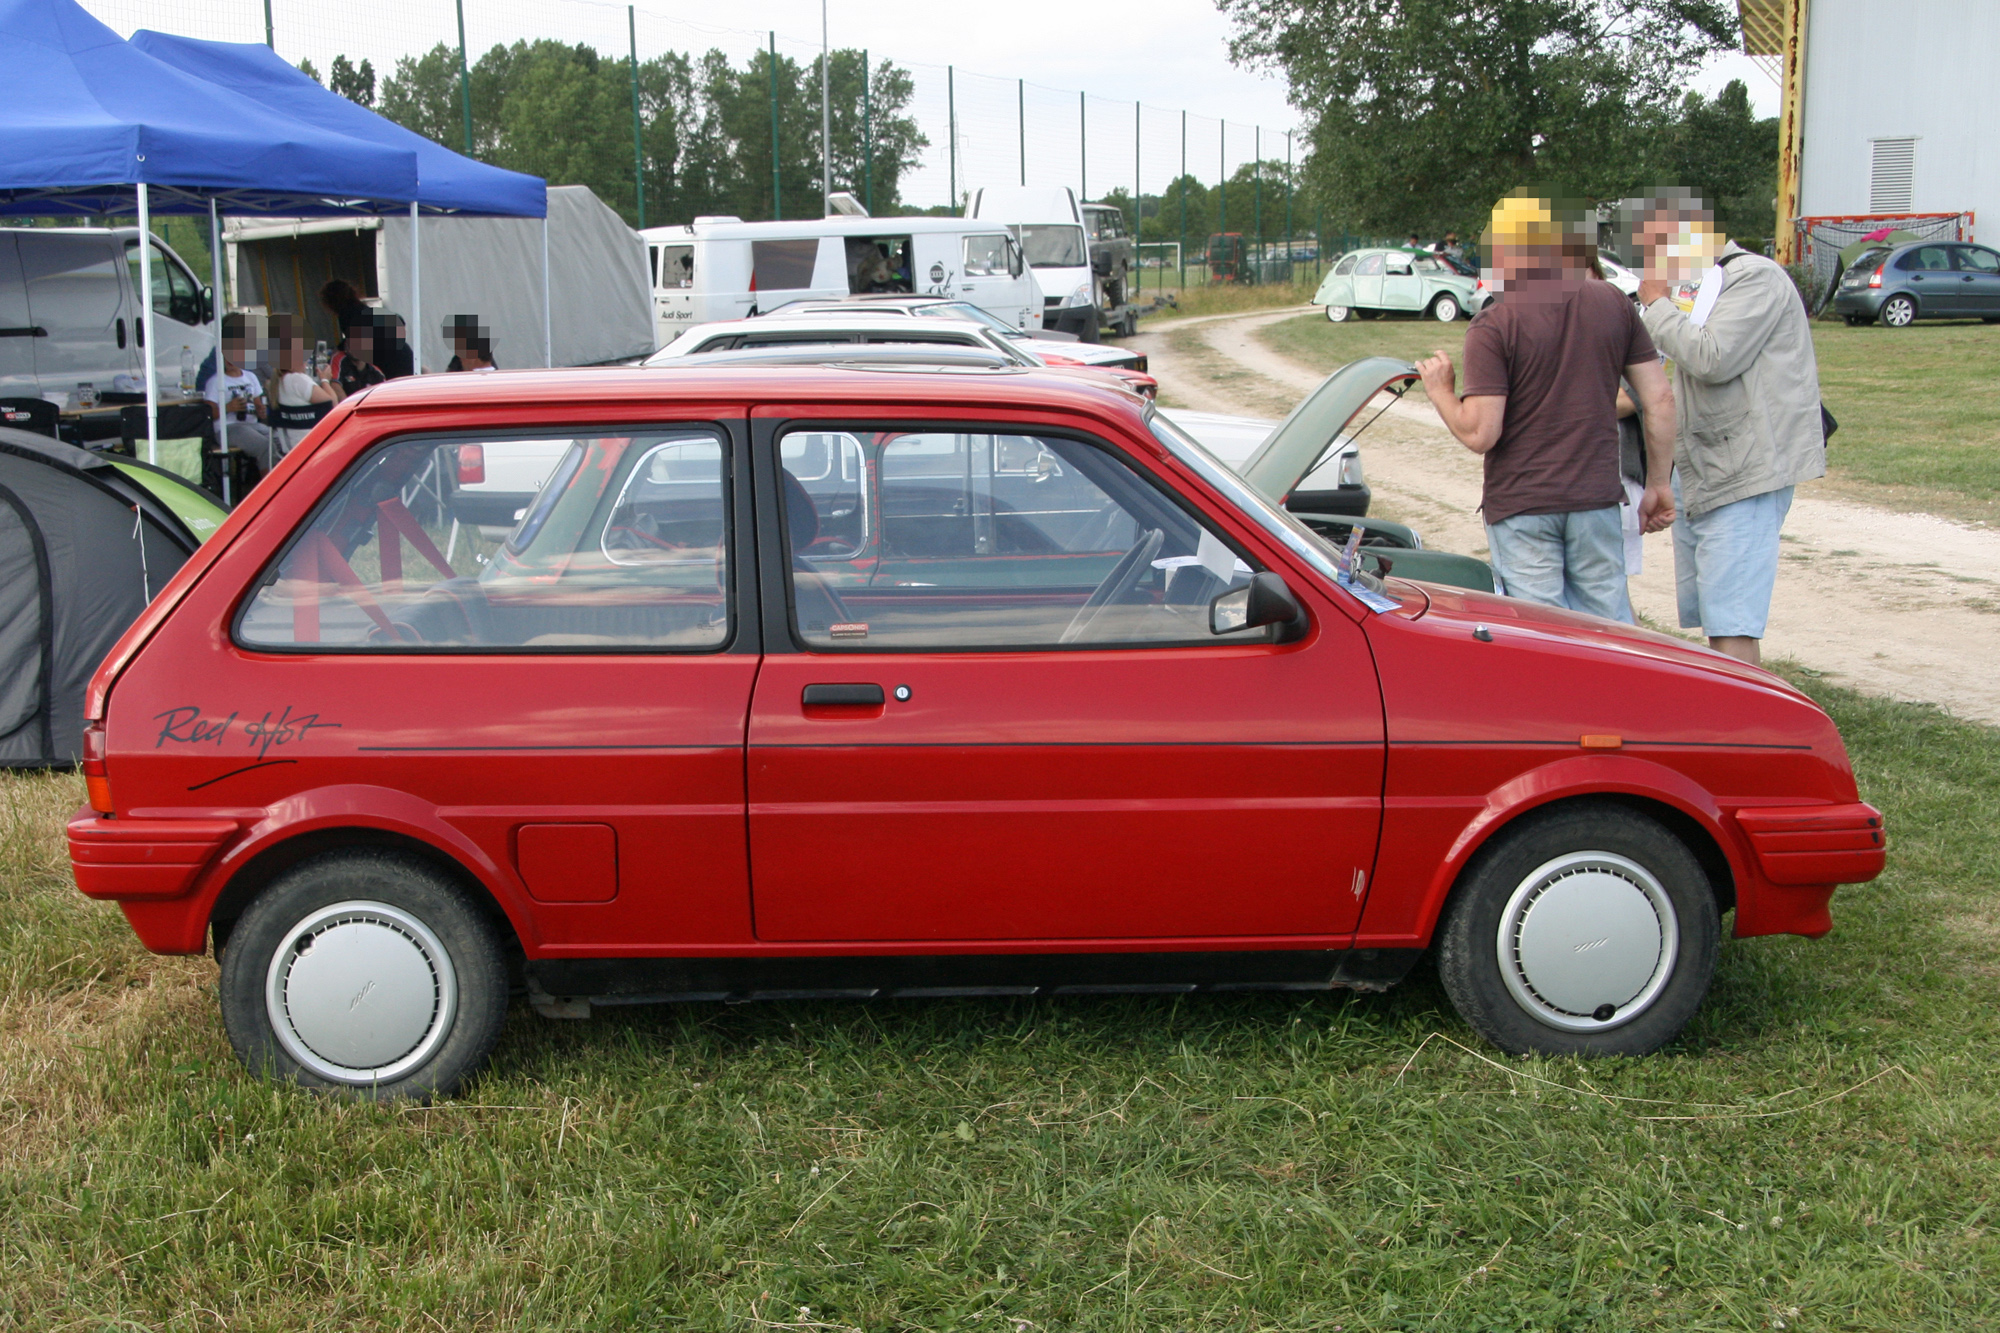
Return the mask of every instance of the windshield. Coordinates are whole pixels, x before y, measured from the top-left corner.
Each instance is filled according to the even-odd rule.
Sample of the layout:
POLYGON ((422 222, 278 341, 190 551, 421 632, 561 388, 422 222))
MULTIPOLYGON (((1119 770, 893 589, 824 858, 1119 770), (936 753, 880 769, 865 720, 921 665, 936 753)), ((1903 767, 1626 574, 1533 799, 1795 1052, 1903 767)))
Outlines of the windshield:
POLYGON ((1155 437, 1179 459, 1267 532, 1329 580, 1339 581, 1339 573, 1328 546, 1294 517, 1270 503, 1175 424, 1156 411, 1148 412, 1148 423, 1155 437))
POLYGON ((1087 265, 1083 228, 1073 224, 1038 225, 1025 225, 1019 228, 1020 239, 1028 264, 1037 268, 1077 268, 1087 265))
POLYGON ((1012 335, 1020 333, 1017 329, 978 307, 967 302, 948 302, 912 308, 911 313, 923 317, 967 320, 979 323, 996 332, 1012 335))

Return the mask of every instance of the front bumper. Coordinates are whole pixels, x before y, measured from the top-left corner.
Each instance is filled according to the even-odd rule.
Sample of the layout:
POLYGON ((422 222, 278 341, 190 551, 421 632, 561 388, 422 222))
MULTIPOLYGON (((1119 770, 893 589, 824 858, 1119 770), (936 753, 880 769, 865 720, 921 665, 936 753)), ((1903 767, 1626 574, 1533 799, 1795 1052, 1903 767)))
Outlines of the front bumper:
POLYGON ((1765 877, 1773 884, 1789 886, 1856 884, 1874 880, 1886 863, 1886 834, 1881 813, 1867 803, 1841 805, 1739 809, 1734 817, 1747 835, 1765 877))

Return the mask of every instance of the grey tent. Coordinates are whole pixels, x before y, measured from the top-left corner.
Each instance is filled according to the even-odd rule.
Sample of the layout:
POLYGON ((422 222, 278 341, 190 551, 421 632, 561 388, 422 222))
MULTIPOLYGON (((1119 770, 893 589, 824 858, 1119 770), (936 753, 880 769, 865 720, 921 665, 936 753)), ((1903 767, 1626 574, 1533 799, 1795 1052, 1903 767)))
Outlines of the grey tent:
POLYGON ((80 759, 84 687, 109 649, 200 543, 187 521, 155 493, 148 470, 23 431, 0 427, 0 767, 71 765, 80 759))

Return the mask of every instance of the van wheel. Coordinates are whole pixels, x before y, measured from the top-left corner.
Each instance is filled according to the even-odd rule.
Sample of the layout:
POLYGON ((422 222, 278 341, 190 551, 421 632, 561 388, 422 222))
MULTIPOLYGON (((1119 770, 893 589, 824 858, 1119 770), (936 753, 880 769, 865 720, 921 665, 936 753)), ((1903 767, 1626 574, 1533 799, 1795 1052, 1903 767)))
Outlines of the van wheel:
POLYGON ((1460 1015, 1489 1042, 1513 1054, 1628 1056, 1650 1054, 1674 1039, 1691 1019, 1710 987, 1719 946, 1719 911, 1707 877, 1686 845, 1654 820, 1617 805, 1592 803, 1528 816, 1481 851, 1460 881, 1437 932, 1439 976, 1460 1015))
POLYGON ((239 1057, 254 1072, 317 1090, 344 1091, 377 1100, 452 1096, 485 1063, 502 1029, 508 993, 507 973, 496 929, 462 889, 430 865, 391 851, 334 853, 302 864, 276 880, 237 920, 222 956, 220 986, 223 1021, 239 1057))

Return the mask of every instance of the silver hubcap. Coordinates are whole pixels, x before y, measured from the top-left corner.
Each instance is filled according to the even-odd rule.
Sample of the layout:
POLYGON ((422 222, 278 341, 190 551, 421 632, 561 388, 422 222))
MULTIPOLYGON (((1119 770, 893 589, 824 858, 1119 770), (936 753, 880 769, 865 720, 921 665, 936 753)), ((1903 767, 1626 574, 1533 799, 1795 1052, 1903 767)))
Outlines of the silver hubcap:
POLYGON ((1656 1001, 1673 974, 1678 948, 1678 918, 1664 887, 1646 868, 1626 858, 1606 852, 1580 852, 1557 858, 1534 870, 1515 890, 1502 913, 1496 941, 1504 985, 1527 1013, 1548 1026, 1571 1032, 1596 1032, 1616 1028, 1639 1017, 1656 1001))
POLYGON ((411 914, 378 901, 349 901, 322 908, 295 924, 275 953, 267 973, 267 1010, 274 1032, 289 1055, 317 1077, 358 1086, 391 1081, 428 1061, 451 1030, 458 990, 449 955, 430 928, 411 914))
POLYGON ((1913 310, 1906 302, 1891 302, 1887 308, 1886 313, 1887 322, 1894 326, 1904 326, 1912 322, 1913 310))

